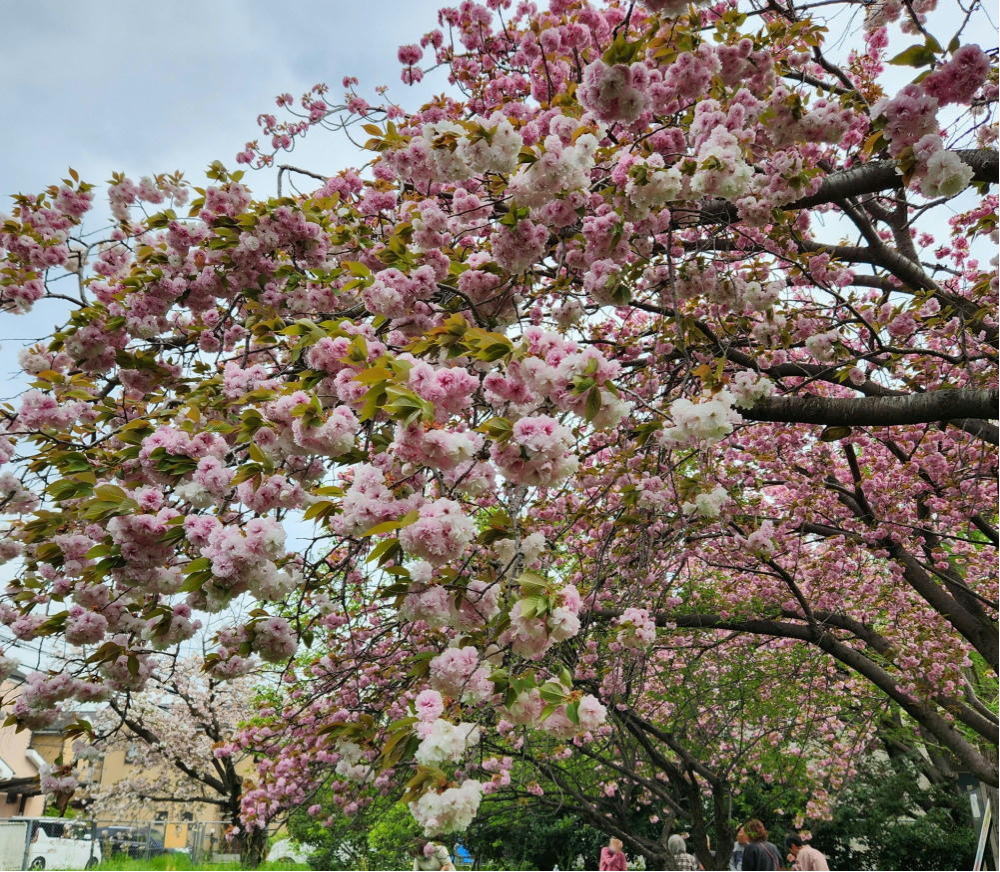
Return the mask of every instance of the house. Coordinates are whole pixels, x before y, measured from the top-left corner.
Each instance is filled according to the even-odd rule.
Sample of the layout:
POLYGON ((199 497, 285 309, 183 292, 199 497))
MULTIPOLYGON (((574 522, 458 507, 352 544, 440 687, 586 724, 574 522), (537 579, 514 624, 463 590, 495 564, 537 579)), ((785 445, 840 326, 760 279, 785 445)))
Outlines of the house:
MULTIPOLYGON (((222 845, 226 823, 219 820, 221 811, 216 805, 194 801, 180 803, 171 801, 150 799, 133 805, 127 813, 123 812, 113 822, 150 830, 160 838, 166 851, 187 849, 194 838, 215 845, 222 845)), ((144 744, 137 741, 122 749, 118 748, 104 752, 93 760, 79 761, 76 774, 83 785, 93 792, 106 792, 119 782, 131 780, 140 774, 148 779, 151 773, 147 762, 144 744)), ((177 776, 172 770, 162 774, 165 793, 169 792, 177 776)), ((112 822, 99 820, 99 826, 112 822)), ((212 850, 207 843, 204 850, 212 850)))
MULTIPOLYGON (((19 730, 12 726, 0 726, 0 820, 16 816, 42 816, 47 800, 39 785, 42 768, 54 766, 59 758, 67 753, 69 745, 58 728, 38 730, 19 730)), ((5 710, 17 696, 26 676, 18 669, 0 685, 0 699, 5 710)))

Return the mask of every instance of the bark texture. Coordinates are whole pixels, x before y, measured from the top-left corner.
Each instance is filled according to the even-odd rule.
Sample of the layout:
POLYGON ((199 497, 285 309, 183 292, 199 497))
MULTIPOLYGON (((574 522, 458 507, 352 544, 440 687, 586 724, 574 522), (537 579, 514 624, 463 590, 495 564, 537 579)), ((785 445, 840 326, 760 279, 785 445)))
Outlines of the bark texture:
POLYGON ((832 398, 806 395, 771 397, 759 401, 750 409, 742 413, 745 418, 758 421, 807 423, 829 426, 888 426, 942 422, 965 419, 986 421, 997 418, 997 408, 1000 395, 997 390, 944 389, 900 396, 875 396, 856 398, 832 398))

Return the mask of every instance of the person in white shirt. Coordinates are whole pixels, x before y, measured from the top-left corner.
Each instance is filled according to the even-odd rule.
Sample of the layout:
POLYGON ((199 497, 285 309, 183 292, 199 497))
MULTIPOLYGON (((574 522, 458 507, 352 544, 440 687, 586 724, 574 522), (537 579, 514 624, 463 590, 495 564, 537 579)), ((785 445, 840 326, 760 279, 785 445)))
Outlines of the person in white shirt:
POLYGON ((789 833, 784 841, 789 854, 788 858, 792 863, 792 869, 804 872, 827 872, 829 868, 825 855, 816 849, 804 843, 800 837, 789 833))

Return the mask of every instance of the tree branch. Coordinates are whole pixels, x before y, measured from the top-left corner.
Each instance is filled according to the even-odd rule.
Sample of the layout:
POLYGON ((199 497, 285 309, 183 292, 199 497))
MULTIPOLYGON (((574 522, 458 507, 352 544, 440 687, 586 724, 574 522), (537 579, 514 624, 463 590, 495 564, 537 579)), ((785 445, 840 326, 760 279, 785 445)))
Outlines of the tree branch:
MULTIPOLYGON (((894 160, 882 160, 867 163, 829 175, 816 193, 788 205, 785 209, 799 209, 832 202, 839 199, 878 192, 897 187, 903 182, 894 160)), ((973 169, 973 181, 996 184, 1000 163, 997 149, 964 149, 953 152, 968 166, 973 169)))
MULTIPOLYGON (((880 160, 866 163, 828 175, 815 193, 787 204, 782 208, 789 211, 808 208, 818 205, 832 203, 843 198, 875 193, 899 187, 902 182, 895 160, 880 160)), ((973 182, 996 184, 1000 162, 996 149, 965 149, 953 151, 963 162, 973 169, 973 182)), ((739 219, 737 206, 727 201, 717 200, 702 205, 698 223, 733 223, 739 219)))
MULTIPOLYGON (((808 395, 771 397, 760 400, 750 409, 742 413, 745 418, 760 421, 806 423, 830 426, 891 426, 952 421, 958 419, 974 419, 982 421, 996 419, 1000 393, 996 390, 944 389, 901 396, 850 398, 831 398, 808 395)), ((987 440, 997 445, 996 434, 987 440)))
MULTIPOLYGON (((901 688, 893 676, 864 653, 837 639, 829 632, 816 632, 816 627, 773 619, 734 619, 712 614, 678 614, 656 613, 655 618, 657 625, 691 629, 724 630, 800 640, 818 647, 865 678, 881 690, 954 754, 969 770, 986 783, 997 785, 999 780, 993 762, 950 723, 927 704, 917 699, 901 688)), ((620 615, 621 611, 612 609, 593 609, 589 613, 592 617, 611 619, 620 615)), ((996 733, 991 733, 989 740, 996 743, 996 733)))

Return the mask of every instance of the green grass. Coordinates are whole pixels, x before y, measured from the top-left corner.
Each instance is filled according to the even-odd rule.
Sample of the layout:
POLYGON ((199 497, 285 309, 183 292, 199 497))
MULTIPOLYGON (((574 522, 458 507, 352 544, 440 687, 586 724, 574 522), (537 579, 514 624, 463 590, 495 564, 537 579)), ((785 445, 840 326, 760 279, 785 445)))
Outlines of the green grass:
MULTIPOLYGON (((105 870, 109 872, 131 872, 141 870, 156 870, 156 872, 187 872, 193 870, 241 870, 240 864, 228 863, 213 863, 202 861, 193 865, 189 856, 183 853, 161 855, 147 859, 130 858, 120 855, 112 856, 94 868, 94 872, 105 870)), ((279 861, 270 863, 266 862, 255 868, 259 870, 283 870, 307 870, 309 866, 288 861, 279 861)))

